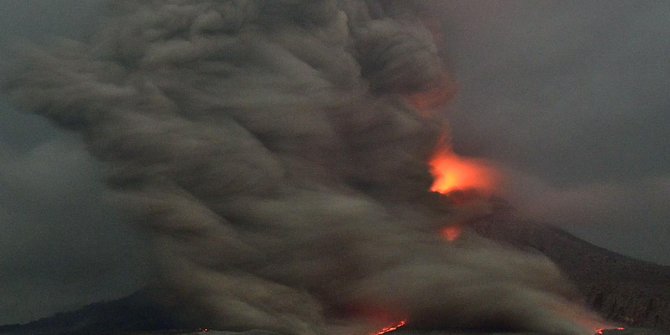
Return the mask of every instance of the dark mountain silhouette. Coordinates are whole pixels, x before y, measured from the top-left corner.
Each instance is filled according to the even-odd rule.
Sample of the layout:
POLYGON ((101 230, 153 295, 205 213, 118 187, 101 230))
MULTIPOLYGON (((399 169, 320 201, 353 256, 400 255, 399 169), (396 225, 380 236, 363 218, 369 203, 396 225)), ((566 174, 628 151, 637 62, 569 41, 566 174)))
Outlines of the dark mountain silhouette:
POLYGON ((172 312, 153 301, 147 291, 139 291, 127 297, 116 300, 105 302, 94 303, 72 312, 58 313, 51 317, 45 318, 25 324, 0 326, 0 334, 61 335, 116 334, 133 331, 180 329, 185 327, 172 312))
POLYGON ((575 284, 584 296, 589 305, 607 319, 631 326, 670 330, 670 266, 663 266, 630 258, 591 244, 551 225, 517 219, 514 214, 514 210, 501 200, 496 200, 497 207, 491 215, 473 224, 472 228, 481 235, 524 250, 544 254, 554 261, 575 284))
MULTIPOLYGON (((626 257, 588 243, 554 226, 516 219, 513 210, 503 200, 494 200, 495 208, 492 214, 473 223, 470 227, 481 235, 511 246, 531 252, 539 252, 551 258, 572 280, 585 297, 587 303, 607 319, 629 326, 670 330, 670 268, 626 257)), ((60 313, 51 317, 20 325, 0 326, 0 334, 63 335, 108 334, 126 334, 130 332, 182 329, 197 329, 198 325, 181 322, 174 313, 154 302, 147 291, 141 291, 128 297, 113 301, 92 304, 74 312, 60 313)))

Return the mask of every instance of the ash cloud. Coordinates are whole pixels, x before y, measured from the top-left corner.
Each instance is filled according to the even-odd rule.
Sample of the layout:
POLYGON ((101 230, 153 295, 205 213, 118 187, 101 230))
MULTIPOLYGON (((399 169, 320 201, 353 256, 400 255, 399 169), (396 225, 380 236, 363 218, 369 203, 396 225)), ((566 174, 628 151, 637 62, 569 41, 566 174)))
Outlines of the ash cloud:
POLYGON ((111 1, 101 30, 85 43, 66 40, 47 50, 28 45, 17 51, 19 61, 9 69, 3 87, 13 102, 83 136, 88 150, 109 167, 108 182, 121 206, 134 214, 137 225, 150 234, 160 275, 156 285, 164 288, 166 303, 178 304, 187 317, 227 330, 264 329, 284 334, 364 334, 406 317, 416 327, 469 327, 502 326, 564 334, 590 334, 597 319, 579 306, 572 290, 554 266, 543 257, 506 250, 472 234, 455 244, 444 243, 436 232, 458 214, 458 209, 427 194, 431 180, 426 164, 444 128, 441 119, 422 116, 408 98, 421 92, 449 89, 443 63, 429 27, 420 18, 427 8, 398 1, 137 1, 111 1))

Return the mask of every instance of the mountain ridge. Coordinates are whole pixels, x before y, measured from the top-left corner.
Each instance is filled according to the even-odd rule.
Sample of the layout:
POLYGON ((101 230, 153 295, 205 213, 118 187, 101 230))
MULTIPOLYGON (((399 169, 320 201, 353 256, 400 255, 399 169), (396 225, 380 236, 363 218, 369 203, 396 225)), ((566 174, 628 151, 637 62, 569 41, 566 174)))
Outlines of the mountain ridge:
POLYGON ((544 254, 554 262, 578 288, 588 305, 607 319, 633 326, 670 330, 670 267, 636 259, 610 251, 579 238, 568 232, 553 225, 518 219, 513 209, 503 202, 491 214, 471 224, 471 228, 480 235, 522 250, 544 254))

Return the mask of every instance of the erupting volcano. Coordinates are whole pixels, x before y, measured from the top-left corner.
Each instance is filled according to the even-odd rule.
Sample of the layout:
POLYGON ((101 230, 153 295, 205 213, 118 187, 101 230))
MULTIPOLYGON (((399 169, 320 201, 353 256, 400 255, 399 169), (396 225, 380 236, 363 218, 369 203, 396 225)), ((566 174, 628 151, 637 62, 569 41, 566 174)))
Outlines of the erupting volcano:
POLYGON ((109 167, 107 176, 116 198, 148 235, 154 254, 157 281, 167 303, 178 307, 189 321, 219 329, 260 329, 288 335, 384 334, 405 326, 406 320, 377 331, 380 322, 349 311, 357 307, 388 311, 392 321, 406 319, 419 329, 474 328, 501 324, 511 328, 574 335, 589 335, 592 325, 578 321, 591 314, 573 301, 570 286, 549 259, 499 246, 482 238, 462 239, 462 243, 443 243, 458 238, 462 221, 456 201, 443 201, 445 208, 435 208, 433 191, 454 199, 456 191, 492 194, 497 175, 481 161, 457 156, 446 144, 431 157, 431 149, 444 135, 437 122, 418 113, 442 105, 451 95, 442 54, 421 16, 431 15, 427 2, 331 0, 249 1, 197 0, 160 1, 114 0, 109 19, 88 43, 68 42, 53 50, 29 49, 18 58, 4 86, 16 104, 47 117, 63 127, 80 132, 91 153, 109 167), (436 222, 449 228, 439 234, 436 222), (432 172, 434 184, 426 190, 432 172))
POLYGON ((434 182, 429 190, 446 195, 455 191, 463 191, 474 190, 480 193, 489 195, 493 192, 497 182, 497 175, 494 170, 480 160, 461 157, 451 151, 446 149, 438 150, 429 162, 431 174, 434 176, 434 182))

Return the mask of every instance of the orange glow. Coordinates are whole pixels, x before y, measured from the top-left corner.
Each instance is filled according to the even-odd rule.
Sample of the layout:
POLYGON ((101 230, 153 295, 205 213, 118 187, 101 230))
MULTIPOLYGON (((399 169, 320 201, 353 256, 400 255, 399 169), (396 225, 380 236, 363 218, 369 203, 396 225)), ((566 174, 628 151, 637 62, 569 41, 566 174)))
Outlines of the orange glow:
POLYGON ((432 174, 435 179, 430 191, 446 195, 454 191, 475 190, 482 193, 488 194, 492 193, 496 183, 496 174, 492 169, 482 162, 477 160, 460 157, 454 153, 446 150, 440 150, 429 162, 432 174))
POLYGON ((622 331, 626 329, 622 327, 617 327, 619 328, 602 328, 596 329, 596 334, 599 335, 603 335, 606 330, 611 331, 611 330, 622 331))
POLYGON ((395 325, 383 328, 377 332, 372 335, 381 335, 389 333, 394 331, 406 325, 407 323, 407 321, 406 320, 402 320, 396 324, 395 325))
POLYGON ((449 226, 442 229, 441 234, 443 238, 449 242, 453 242, 459 239, 462 233, 462 228, 459 226, 455 225, 453 226, 449 226))

